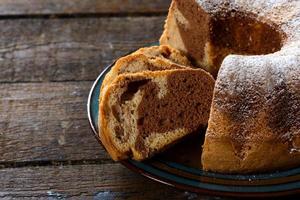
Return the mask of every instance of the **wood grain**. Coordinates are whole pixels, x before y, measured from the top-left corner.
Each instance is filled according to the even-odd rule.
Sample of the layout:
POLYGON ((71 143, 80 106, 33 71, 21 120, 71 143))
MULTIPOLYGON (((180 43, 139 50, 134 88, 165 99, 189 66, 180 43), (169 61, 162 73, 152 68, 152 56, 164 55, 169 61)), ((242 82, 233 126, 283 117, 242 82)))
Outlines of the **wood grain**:
POLYGON ((160 35, 162 31, 165 17, 145 17, 79 18, 39 19, 20 19, 0 20, 0 66, 1 70, 0 77, 0 82, 21 82, 71 81, 94 80, 103 68, 117 58, 133 50, 158 41, 160 35))
POLYGON ((0 16, 7 15, 28 15, 63 14, 82 14, 123 13, 136 13, 134 12, 143 13, 155 13, 166 12, 170 4, 170 0, 109 0, 41 0, 0 0, 0 16))
POLYGON ((0 84, 0 164, 11 162, 47 161, 52 160, 56 161, 75 160, 102 160, 110 162, 110 158, 96 140, 93 135, 88 122, 86 110, 86 103, 89 90, 93 82, 67 82, 65 83, 44 83, 10 84, 0 84))
POLYGON ((32 167, 9 169, 4 169, 0 170, 0 199, 5 198, 10 199, 19 198, 23 199, 27 197, 39 199, 51 198, 56 199, 72 198, 79 199, 93 198, 96 199, 200 199, 204 200, 208 199, 212 200, 214 198, 202 197, 193 193, 185 192, 168 187, 146 179, 129 171, 129 170, 118 164, 104 164, 102 165, 80 165, 58 166, 36 167, 32 167))

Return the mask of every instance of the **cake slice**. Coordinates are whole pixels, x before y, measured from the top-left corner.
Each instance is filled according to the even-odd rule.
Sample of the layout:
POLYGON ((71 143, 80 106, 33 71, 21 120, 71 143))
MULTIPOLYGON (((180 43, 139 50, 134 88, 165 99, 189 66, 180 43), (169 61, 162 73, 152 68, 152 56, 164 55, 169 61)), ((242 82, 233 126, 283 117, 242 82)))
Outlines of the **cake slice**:
POLYGON ((125 73, 130 73, 146 71, 154 71, 170 69, 180 69, 187 68, 183 65, 179 65, 177 64, 158 57, 151 57, 153 58, 148 57, 144 54, 135 52, 136 53, 131 54, 127 56, 123 57, 116 61, 115 65, 111 68, 110 72, 108 73, 103 81, 102 87, 103 86, 104 87, 111 83, 118 75, 125 73))
POLYGON ((110 83, 111 83, 116 76, 123 73, 133 72, 150 71, 163 70, 168 69, 181 68, 189 66, 190 67, 192 66, 188 58, 182 52, 167 45, 163 45, 159 46, 156 46, 141 48, 131 54, 121 58, 117 60, 115 64, 110 71, 106 76, 103 82, 101 90, 110 83))
MULTIPOLYGON (((166 58, 162 59, 159 55, 166 54, 161 50, 157 47, 152 47, 150 48, 143 48, 134 53, 124 57, 120 58, 105 77, 101 86, 100 97, 99 96, 100 102, 103 94, 105 92, 105 88, 119 75, 125 73, 132 73, 146 71, 155 71, 171 69, 181 69, 188 68, 180 64, 188 64, 189 64, 188 59, 184 62, 180 62, 179 60, 185 60, 185 58, 180 56, 175 56, 175 53, 168 53, 169 57, 173 59, 178 58, 179 65, 174 62, 167 59, 166 58), (157 52, 150 53, 150 49, 157 52)), ((171 50, 165 46, 161 49, 166 49, 171 50)), ((173 51, 180 53, 174 50, 173 51)))
POLYGON ((120 75, 107 87, 99 107, 99 120, 100 138, 103 144, 111 156, 115 160, 120 160, 128 158, 132 158, 136 160, 143 160, 150 157, 156 153, 161 151, 180 140, 184 137, 207 125, 214 86, 214 78, 202 69, 174 69, 170 70, 135 73, 128 73, 120 75))

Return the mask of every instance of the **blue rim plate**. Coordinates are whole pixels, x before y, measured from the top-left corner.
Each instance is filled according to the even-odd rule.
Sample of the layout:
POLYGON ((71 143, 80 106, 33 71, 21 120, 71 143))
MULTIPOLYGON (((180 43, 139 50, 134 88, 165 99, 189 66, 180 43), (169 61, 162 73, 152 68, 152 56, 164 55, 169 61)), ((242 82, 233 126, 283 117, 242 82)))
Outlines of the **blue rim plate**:
MULTIPOLYGON (((193 192, 225 196, 243 196, 252 197, 273 196, 288 195, 300 192, 300 168, 296 168, 288 170, 269 173, 259 174, 243 175, 239 174, 235 175, 206 172, 201 169, 200 165, 196 164, 192 164, 187 160, 195 160, 200 162, 200 151, 198 154, 197 150, 192 149, 191 152, 197 152, 197 154, 192 154, 193 158, 185 158, 191 154, 181 150, 189 146, 201 146, 201 144, 190 145, 190 141, 186 141, 187 145, 182 147, 178 146, 175 149, 172 156, 172 149, 168 151, 165 155, 160 155, 144 162, 139 162, 132 160, 121 161, 121 163, 131 170, 158 182, 193 192)), ((94 134, 99 142, 101 143, 98 136, 98 100, 100 92, 100 87, 105 76, 109 71, 114 63, 104 69, 94 83, 90 91, 87 104, 87 108, 89 121, 94 134)))

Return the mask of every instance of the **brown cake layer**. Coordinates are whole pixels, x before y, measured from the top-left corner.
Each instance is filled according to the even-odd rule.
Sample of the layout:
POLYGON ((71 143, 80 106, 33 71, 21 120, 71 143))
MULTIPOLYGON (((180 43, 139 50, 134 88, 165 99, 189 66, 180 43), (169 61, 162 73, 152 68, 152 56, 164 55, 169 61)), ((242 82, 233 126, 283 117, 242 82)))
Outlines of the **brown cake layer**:
POLYGON ((101 117, 100 124, 103 130, 102 134, 104 146, 108 146, 113 145, 116 150, 112 151, 108 150, 114 159, 118 160, 133 154, 134 159, 141 160, 149 157, 178 141, 185 136, 197 130, 202 127, 206 126, 208 119, 214 84, 213 78, 207 73, 199 69, 180 69, 151 72, 147 72, 131 74, 126 74, 118 76, 108 88, 104 96, 100 106, 101 117))

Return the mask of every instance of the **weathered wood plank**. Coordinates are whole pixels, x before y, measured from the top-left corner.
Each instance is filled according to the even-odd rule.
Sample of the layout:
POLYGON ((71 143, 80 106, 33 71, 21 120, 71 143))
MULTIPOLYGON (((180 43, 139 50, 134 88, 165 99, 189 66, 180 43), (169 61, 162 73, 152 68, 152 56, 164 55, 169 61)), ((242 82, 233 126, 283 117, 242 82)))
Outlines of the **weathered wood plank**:
POLYGON ((80 18, 46 19, 36 19, 0 20, 0 66, 1 70, 0 77, 0 82, 58 81, 75 80, 94 80, 104 67, 120 56, 140 47, 156 42, 161 34, 165 17, 133 17, 117 18, 119 17, 105 18, 80 18))
POLYGON ((58 166, 41 167, 11 168, 0 170, 0 198, 14 199, 15 198, 23 199, 27 198, 46 199, 44 198, 62 199, 67 198, 84 199, 88 198, 101 199, 200 199, 204 200, 209 199, 211 200, 215 198, 211 198, 205 197, 191 193, 178 190, 146 179, 129 171, 129 170, 118 164, 105 164, 101 165, 80 165, 58 166))
POLYGON ((109 157, 93 136, 88 122, 86 110, 86 103, 89 90, 93 82, 67 82, 65 83, 38 83, 16 84, 0 84, 0 163, 13 162, 42 161, 55 160, 53 161, 76 160, 93 160, 97 159, 110 161, 109 157))
POLYGON ((0 16, 7 15, 24 15, 59 14, 88 14, 111 13, 137 13, 155 13, 166 12, 171 0, 110 0, 41 0, 0 0, 0 16))

